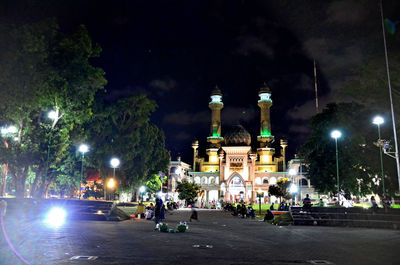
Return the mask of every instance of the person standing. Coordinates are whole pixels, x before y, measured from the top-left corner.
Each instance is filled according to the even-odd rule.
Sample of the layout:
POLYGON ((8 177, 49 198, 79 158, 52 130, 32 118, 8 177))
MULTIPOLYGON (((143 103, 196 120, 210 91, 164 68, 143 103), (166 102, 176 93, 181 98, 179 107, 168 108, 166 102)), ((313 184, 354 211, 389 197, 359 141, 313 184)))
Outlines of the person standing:
POLYGON ((191 211, 191 215, 189 220, 191 223, 192 219, 199 221, 198 220, 198 214, 196 208, 194 204, 192 204, 191 211))
POLYGON ((156 202, 154 212, 154 220, 156 225, 155 231, 158 227, 157 226, 159 224, 160 220, 161 210, 161 206, 160 199, 158 198, 156 198, 156 202))

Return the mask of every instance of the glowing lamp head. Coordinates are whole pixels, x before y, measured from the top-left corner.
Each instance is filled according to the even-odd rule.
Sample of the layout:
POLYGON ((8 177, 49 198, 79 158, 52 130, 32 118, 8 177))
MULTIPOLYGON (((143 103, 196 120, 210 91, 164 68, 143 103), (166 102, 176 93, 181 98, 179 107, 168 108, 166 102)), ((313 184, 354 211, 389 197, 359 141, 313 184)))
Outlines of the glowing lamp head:
POLYGON ((373 124, 378 125, 380 125, 384 123, 384 118, 380 116, 376 116, 375 118, 374 116, 373 123, 373 124))
POLYGON ((83 154, 87 152, 88 152, 89 148, 86 144, 81 144, 79 147, 79 152, 83 153, 83 154))
POLYGON ((115 184, 115 182, 113 178, 112 178, 108 181, 107 186, 109 188, 114 188, 115 184))
POLYGON ((9 126, 1 128, 1 133, 2 135, 13 134, 17 132, 17 128, 15 126, 11 125, 12 126, 9 126))
POLYGON ((146 189, 144 186, 141 186, 139 189, 140 193, 144 193, 146 189))
POLYGON ((294 184, 292 183, 290 187, 290 192, 292 193, 296 193, 298 191, 298 187, 294 184))
POLYGON ((293 176, 296 175, 297 172, 296 171, 294 168, 290 168, 292 169, 289 169, 289 175, 293 176))
POLYGON ((112 168, 116 168, 119 167, 120 163, 120 160, 117 158, 112 158, 110 162, 110 163, 112 167, 112 168))
POLYGON ((52 120, 54 120, 58 118, 58 113, 55 111, 53 110, 48 113, 48 118, 52 120))
POLYGON ((56 206, 49 211, 45 217, 45 223, 50 226, 56 228, 62 226, 64 223, 67 215, 65 210, 56 206))
POLYGON ((333 130, 331 133, 331 137, 335 139, 337 139, 341 137, 342 133, 338 130, 333 130))

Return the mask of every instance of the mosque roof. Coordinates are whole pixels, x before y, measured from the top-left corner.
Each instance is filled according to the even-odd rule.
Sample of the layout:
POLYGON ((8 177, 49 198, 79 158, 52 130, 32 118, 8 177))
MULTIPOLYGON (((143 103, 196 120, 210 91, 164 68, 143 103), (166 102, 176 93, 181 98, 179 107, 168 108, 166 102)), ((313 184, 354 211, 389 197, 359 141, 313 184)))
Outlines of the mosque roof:
POLYGON ((218 86, 216 86, 212 92, 211 96, 212 95, 217 95, 222 96, 222 93, 218 86))
POLYGON ((264 83, 264 84, 260 89, 259 94, 266 93, 267 93, 271 94, 271 90, 270 89, 266 83, 264 83))
POLYGON ((251 143, 251 136, 249 132, 241 125, 234 125, 236 126, 232 126, 230 130, 226 133, 224 137, 226 146, 249 146, 251 143))

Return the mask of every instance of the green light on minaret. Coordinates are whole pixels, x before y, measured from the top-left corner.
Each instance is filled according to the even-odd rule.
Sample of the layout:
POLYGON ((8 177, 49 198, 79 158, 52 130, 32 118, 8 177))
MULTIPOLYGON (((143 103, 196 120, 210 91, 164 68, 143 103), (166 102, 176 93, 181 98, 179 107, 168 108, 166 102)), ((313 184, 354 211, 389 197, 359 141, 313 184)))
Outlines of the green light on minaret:
POLYGON ((221 135, 216 132, 214 132, 212 136, 215 137, 221 137, 219 136, 221 135))
POLYGON ((261 132, 261 136, 271 136, 271 132, 267 130, 265 130, 261 132))

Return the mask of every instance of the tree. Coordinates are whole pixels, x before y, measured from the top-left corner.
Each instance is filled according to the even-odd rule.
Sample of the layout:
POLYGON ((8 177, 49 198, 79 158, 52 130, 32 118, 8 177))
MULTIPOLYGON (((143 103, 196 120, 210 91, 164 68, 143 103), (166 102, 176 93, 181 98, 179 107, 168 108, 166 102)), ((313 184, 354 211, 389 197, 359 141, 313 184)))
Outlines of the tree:
MULTIPOLYGON (((377 186, 377 176, 380 176, 379 155, 379 150, 374 144, 377 138, 376 128, 371 125, 372 112, 358 103, 341 103, 339 104, 330 104, 324 109, 322 113, 318 114, 311 119, 312 135, 306 143, 301 149, 301 154, 309 165, 309 176, 314 187, 319 191, 325 193, 337 193, 335 142, 330 136, 331 129, 340 129, 342 133, 342 137, 338 140, 340 189, 347 194, 360 195, 364 195, 373 192, 382 193, 381 180, 377 186)), ((385 160, 386 166, 391 161, 385 160)))
POLYGON ((107 104, 102 98, 98 98, 96 104, 93 117, 85 127, 89 139, 93 150, 89 159, 94 167, 99 169, 101 176, 105 176, 110 169, 109 162, 112 155, 118 156, 121 161, 121 166, 118 172, 118 177, 122 185, 121 190, 130 190, 130 192, 149 181, 151 187, 156 186, 154 182, 155 175, 161 171, 165 171, 169 162, 169 155, 165 147, 165 138, 163 132, 156 126, 150 123, 150 115, 156 108, 155 102, 149 99, 144 95, 134 95, 119 100, 116 102, 107 104))
POLYGON ((66 156, 72 141, 71 137, 80 133, 79 126, 89 119, 92 113, 91 108, 95 93, 105 85, 104 71, 90 65, 89 60, 99 55, 100 50, 97 46, 93 45, 85 27, 81 26, 77 31, 70 35, 61 33, 57 24, 54 20, 47 20, 36 23, 17 26, 4 23, 0 25, 0 38, 4 40, 0 45, 1 52, 0 57, 0 120, 2 124, 16 126, 18 130, 14 137, 15 141, 11 141, 7 150, 0 144, 0 162, 7 163, 15 185, 17 197, 23 196, 25 189, 25 182, 30 171, 34 172, 36 178, 32 184, 34 195, 44 195, 50 183, 54 181, 59 167, 66 156), (47 118, 48 110, 54 110, 57 114, 51 122, 47 118))
POLYGON ((280 198, 280 202, 282 198, 282 197, 286 199, 290 199, 290 195, 288 191, 289 187, 291 183, 288 178, 282 178, 278 180, 276 185, 273 185, 269 186, 269 190, 268 190, 270 195, 280 198))
POLYGON ((182 182, 178 182, 177 185, 177 190, 179 194, 178 196, 180 200, 185 200, 186 204, 188 205, 194 202, 194 200, 198 195, 200 190, 200 186, 194 183, 189 183, 185 178, 182 182))

